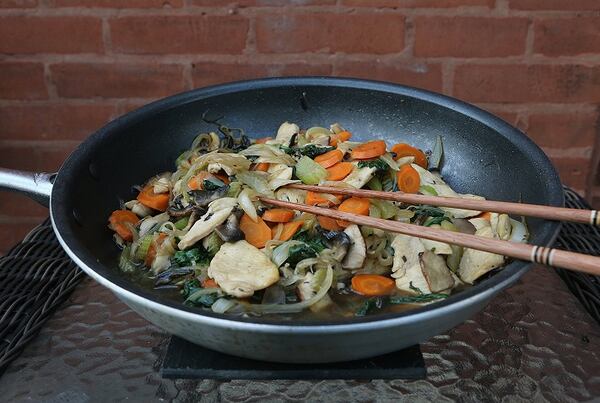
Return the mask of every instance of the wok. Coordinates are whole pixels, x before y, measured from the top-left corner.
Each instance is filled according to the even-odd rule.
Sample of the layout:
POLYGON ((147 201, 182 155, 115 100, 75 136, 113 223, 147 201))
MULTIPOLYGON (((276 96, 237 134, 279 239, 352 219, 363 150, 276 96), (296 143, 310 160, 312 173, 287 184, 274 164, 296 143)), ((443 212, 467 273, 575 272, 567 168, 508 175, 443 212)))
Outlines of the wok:
MULTIPOLYGON (((467 290, 436 303, 405 312, 325 322, 283 320, 270 318, 239 318, 201 311, 164 297, 160 292, 141 287, 120 273, 117 267, 118 251, 107 228, 107 216, 124 200, 133 199, 132 185, 141 183, 157 173, 173 169, 176 157, 189 146, 198 133, 216 129, 201 118, 207 110, 212 115, 221 115, 228 126, 244 128, 249 137, 272 135, 285 120, 307 127, 339 122, 359 140, 384 139, 389 143, 407 142, 423 148, 431 148, 439 134, 443 137, 445 153, 442 175, 458 192, 479 194, 492 199, 562 206, 563 200, 562 187, 554 168, 541 150, 522 133, 491 114, 452 98, 404 86, 352 79, 306 77, 264 79, 220 85, 183 93, 152 103, 111 122, 86 139, 67 159, 56 175, 1 170, 0 187, 22 191, 42 202, 48 202, 55 233, 66 252, 88 275, 111 290, 119 298, 146 319, 169 332, 206 347, 233 355, 262 360, 295 363, 332 362, 359 359, 393 351, 420 342, 460 324, 480 310, 498 293, 517 281, 530 267, 529 263, 514 261, 501 271, 467 290)), ((550 245, 559 230, 559 223, 532 219, 529 223, 533 244, 550 245)))

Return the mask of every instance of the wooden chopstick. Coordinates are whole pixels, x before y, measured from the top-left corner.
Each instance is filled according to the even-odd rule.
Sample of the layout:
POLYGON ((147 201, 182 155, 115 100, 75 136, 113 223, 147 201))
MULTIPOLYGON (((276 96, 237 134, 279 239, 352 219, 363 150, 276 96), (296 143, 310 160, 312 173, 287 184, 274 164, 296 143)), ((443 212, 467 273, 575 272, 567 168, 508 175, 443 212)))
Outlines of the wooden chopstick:
POLYGON ((422 204, 471 210, 514 214, 514 215, 535 217, 558 221, 566 221, 596 225, 600 226, 600 213, 596 210, 586 210, 520 203, 450 197, 432 196, 399 192, 385 192, 361 189, 343 188, 327 186, 315 186, 299 184, 291 184, 286 187, 324 193, 337 194, 402 202, 412 204, 422 204))
POLYGON ((265 203, 275 206, 292 209, 354 223, 384 230, 436 241, 444 242, 479 250, 498 254, 550 266, 554 266, 595 275, 600 275, 600 257, 581 254, 540 246, 494 239, 444 230, 353 214, 325 208, 276 200, 260 196, 259 199, 265 203))

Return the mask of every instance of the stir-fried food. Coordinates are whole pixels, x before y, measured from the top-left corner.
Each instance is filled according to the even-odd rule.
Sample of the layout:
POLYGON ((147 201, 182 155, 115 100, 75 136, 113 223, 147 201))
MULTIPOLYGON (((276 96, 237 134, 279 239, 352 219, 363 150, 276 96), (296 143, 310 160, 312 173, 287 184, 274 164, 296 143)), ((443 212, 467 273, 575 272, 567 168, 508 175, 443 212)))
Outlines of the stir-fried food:
POLYGON ((431 152, 425 152, 413 145, 401 143, 389 146, 382 140, 355 143, 350 132, 335 123, 330 128, 314 127, 302 131, 297 124, 284 122, 273 137, 251 141, 239 130, 219 126, 220 133, 202 134, 176 159, 176 171, 162 173, 148 180, 140 189, 136 198, 125 203, 109 217, 109 226, 122 250, 119 262, 120 270, 153 282, 154 287, 178 292, 185 304, 205 308, 220 313, 265 315, 308 312, 312 315, 345 316, 364 315, 377 311, 392 311, 442 300, 452 293, 470 285, 507 262, 505 257, 458 246, 384 231, 339 220, 270 206, 261 202, 257 196, 330 208, 345 212, 461 232, 489 238, 525 242, 528 236, 525 224, 504 214, 439 207, 406 205, 396 202, 311 192, 285 187, 295 183, 468 198, 482 198, 477 195, 456 193, 438 174, 443 152, 442 140, 438 137, 431 152))

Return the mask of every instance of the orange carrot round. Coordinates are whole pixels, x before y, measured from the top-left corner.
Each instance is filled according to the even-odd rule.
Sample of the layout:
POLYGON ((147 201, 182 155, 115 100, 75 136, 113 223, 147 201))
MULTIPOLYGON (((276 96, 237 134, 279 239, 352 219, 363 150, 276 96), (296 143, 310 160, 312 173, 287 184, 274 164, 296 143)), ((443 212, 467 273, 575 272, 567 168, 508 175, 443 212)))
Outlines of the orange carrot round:
POLYGON ((354 168, 353 164, 349 162, 339 162, 334 165, 326 169, 328 173, 327 179, 331 181, 338 181, 343 179, 351 173, 354 168))
POLYGON ((225 184, 229 184, 230 182, 229 176, 223 171, 220 171, 220 172, 213 174, 212 175, 220 180, 225 184))
POLYGON ((332 218, 324 216, 317 216, 317 220, 318 220, 320 226, 324 229, 330 231, 340 231, 344 229, 342 227, 338 225, 336 220, 332 218))
MULTIPOLYGON (((339 211, 360 215, 369 215, 370 202, 368 199, 355 197, 351 197, 340 204, 338 208, 339 211)), ((336 220, 336 223, 340 226, 344 228, 350 225, 350 223, 343 220, 336 220)))
POLYGON ((263 213, 262 219, 266 221, 280 223, 285 223, 291 221, 294 217, 294 213, 292 210, 280 208, 274 208, 268 210, 263 213))
POLYGON ((336 149, 314 157, 314 161, 321 165, 324 168, 328 168, 342 161, 344 153, 340 150, 336 149))
POLYGON ((254 246, 258 248, 263 248, 268 241, 272 239, 272 234, 271 229, 264 221, 260 216, 255 223, 252 219, 245 213, 240 221, 240 230, 244 233, 246 241, 254 246))
POLYGON ((341 142, 348 141, 351 137, 352 136, 350 132, 346 131, 342 131, 342 132, 330 136, 330 145, 333 146, 337 146, 339 142, 341 142))
POLYGON ((342 195, 333 195, 334 199, 336 199, 337 203, 322 196, 320 193, 308 191, 305 199, 305 203, 309 205, 314 205, 326 207, 330 207, 335 204, 339 204, 342 200, 342 195))
POLYGON ((209 172, 205 171, 200 171, 195 175, 188 180, 187 184, 189 189, 192 190, 203 190, 203 184, 204 180, 209 178, 213 176, 209 172))
POLYGON ((365 143, 359 145, 352 150, 351 155, 353 159, 370 159, 378 157, 386 153, 386 143, 382 140, 376 140, 365 143))
POLYGON ((144 187, 137 197, 137 200, 144 205, 153 209, 160 211, 166 211, 168 207, 170 195, 169 193, 154 193, 154 185, 149 185, 144 187))
POLYGON ((427 169, 428 163, 427 158, 424 152, 417 148, 405 143, 399 143, 394 145, 391 149, 392 152, 396 154, 394 158, 396 160, 404 157, 411 156, 415 157, 414 163, 426 169, 427 169))
POLYGON ((110 215, 109 220, 109 227, 119 235, 123 240, 130 242, 133 240, 133 235, 131 231, 126 224, 127 223, 134 225, 139 222, 138 216, 134 213, 128 210, 116 210, 110 215))
POLYGON ((379 275, 369 274, 360 274, 353 277, 351 281, 352 289, 359 294, 371 297, 389 295, 395 290, 395 281, 391 278, 379 275))
POLYGON ((420 174, 409 164, 405 164, 407 165, 402 166, 397 173, 397 185, 399 190, 406 193, 418 193, 420 186, 420 174))
MULTIPOLYGON (((304 221, 291 221, 283 224, 283 229, 279 238, 282 241, 286 241, 292 238, 300 228, 304 225, 304 221)), ((277 226, 272 229, 272 237, 273 239, 275 234, 277 231, 277 226)))
POLYGON ((253 166, 252 170, 258 171, 262 171, 264 172, 268 171, 270 164, 268 163, 258 163, 253 166))

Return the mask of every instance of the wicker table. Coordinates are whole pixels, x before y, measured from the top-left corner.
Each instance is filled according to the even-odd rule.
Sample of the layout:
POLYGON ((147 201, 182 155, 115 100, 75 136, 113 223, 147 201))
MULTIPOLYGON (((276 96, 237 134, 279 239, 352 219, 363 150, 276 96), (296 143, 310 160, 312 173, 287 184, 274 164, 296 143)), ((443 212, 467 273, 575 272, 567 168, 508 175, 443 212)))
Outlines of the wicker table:
POLYGON ((414 381, 397 380, 349 381, 199 381, 162 379, 158 372, 169 336, 137 315, 104 288, 86 277, 57 312, 46 322, 38 336, 30 342, 0 378, 0 391, 3 401, 85 402, 130 400, 146 402, 160 400, 191 401, 397 401, 557 401, 587 401, 600 399, 600 327, 584 309, 553 269, 535 267, 514 286, 502 293, 482 312, 460 326, 421 345, 428 372, 427 379, 414 381))

